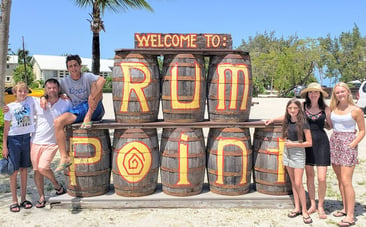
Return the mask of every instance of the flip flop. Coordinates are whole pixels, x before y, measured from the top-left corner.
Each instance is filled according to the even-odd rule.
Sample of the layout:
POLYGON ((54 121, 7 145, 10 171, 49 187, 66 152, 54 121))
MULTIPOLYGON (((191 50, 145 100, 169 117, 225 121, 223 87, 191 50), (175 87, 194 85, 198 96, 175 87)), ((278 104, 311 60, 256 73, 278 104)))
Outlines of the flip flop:
POLYGON ((61 195, 66 193, 67 191, 66 190, 62 184, 60 184, 60 188, 58 189, 55 188, 56 192, 56 195, 61 195))
POLYGON ((313 222, 310 216, 306 217, 303 217, 303 220, 304 224, 311 224, 313 222))
POLYGON ((334 217, 340 217, 348 215, 344 212, 342 211, 337 210, 339 211, 337 211, 334 213, 333 214, 334 217))
POLYGON ((24 201, 20 203, 20 207, 23 207, 25 209, 31 209, 33 206, 31 202, 27 200, 24 200, 24 201))
POLYGON ((37 207, 35 208, 44 208, 46 204, 46 201, 45 200, 41 201, 43 202, 37 201, 35 206, 37 207))
POLYGON ((10 207, 9 206, 11 212, 19 212, 20 211, 20 207, 18 203, 14 203, 16 204, 11 204, 10 207))
POLYGON ((55 171, 56 172, 62 171, 66 169, 67 168, 73 164, 70 162, 68 163, 62 164, 58 165, 58 166, 55 171))
POLYGON ((290 218, 294 218, 302 214, 302 212, 298 211, 291 211, 287 216, 290 218))
POLYGON ((340 220, 342 221, 338 223, 338 226, 351 226, 355 225, 355 221, 351 222, 350 221, 340 220))
POLYGON ((90 129, 91 128, 93 123, 91 121, 86 123, 83 122, 81 126, 80 125, 80 129, 90 129))

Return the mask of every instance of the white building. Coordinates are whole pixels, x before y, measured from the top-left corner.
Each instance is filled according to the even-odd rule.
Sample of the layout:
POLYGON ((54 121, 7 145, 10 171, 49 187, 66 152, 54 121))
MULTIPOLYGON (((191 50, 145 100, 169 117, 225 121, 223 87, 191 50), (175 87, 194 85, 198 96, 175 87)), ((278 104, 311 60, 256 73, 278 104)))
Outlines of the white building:
POLYGON ((12 75, 14 71, 18 65, 18 56, 16 55, 12 55, 8 56, 6 68, 5 81, 5 87, 9 87, 13 85, 14 81, 13 80, 12 75))
MULTIPOLYGON (((33 72, 35 75, 35 80, 40 80, 44 81, 50 78, 55 78, 60 79, 69 74, 66 67, 66 56, 39 55, 33 55, 32 60, 31 58, 31 63, 33 67, 33 72)), ((104 77, 111 75, 113 70, 114 60, 102 59, 100 61, 100 75, 104 77)), ((92 59, 88 58, 81 58, 82 62, 82 66, 87 67, 88 71, 91 71, 92 65, 92 59)))

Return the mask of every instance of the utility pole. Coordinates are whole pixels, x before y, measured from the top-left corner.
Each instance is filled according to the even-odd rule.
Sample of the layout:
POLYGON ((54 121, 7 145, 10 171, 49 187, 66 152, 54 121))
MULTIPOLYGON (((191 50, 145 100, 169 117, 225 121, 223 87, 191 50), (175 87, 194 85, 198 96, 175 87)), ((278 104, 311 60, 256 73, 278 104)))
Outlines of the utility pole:
POLYGON ((26 62, 25 50, 24 41, 24 36, 22 36, 22 40, 23 54, 23 62, 24 66, 25 78, 25 82, 28 86, 27 80, 28 76, 27 78, 26 62))

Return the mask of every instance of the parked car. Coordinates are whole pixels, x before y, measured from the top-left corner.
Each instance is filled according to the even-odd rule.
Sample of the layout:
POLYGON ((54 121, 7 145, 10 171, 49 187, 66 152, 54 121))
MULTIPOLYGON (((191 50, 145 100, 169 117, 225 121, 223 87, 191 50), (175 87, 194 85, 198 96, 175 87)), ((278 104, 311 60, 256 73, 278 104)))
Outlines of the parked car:
POLYGON ((306 87, 302 85, 299 85, 297 86, 293 89, 295 97, 301 97, 301 91, 306 88, 306 87))
POLYGON ((364 81, 359 88, 357 96, 357 104, 364 112, 366 115, 366 81, 364 81))
MULTIPOLYGON (((6 87, 5 90, 4 94, 4 98, 5 104, 7 104, 16 100, 16 98, 14 94, 13 95, 12 87, 6 87)), ((43 89, 39 90, 33 90, 29 88, 29 96, 31 96, 40 97, 44 95, 44 91, 43 89)))

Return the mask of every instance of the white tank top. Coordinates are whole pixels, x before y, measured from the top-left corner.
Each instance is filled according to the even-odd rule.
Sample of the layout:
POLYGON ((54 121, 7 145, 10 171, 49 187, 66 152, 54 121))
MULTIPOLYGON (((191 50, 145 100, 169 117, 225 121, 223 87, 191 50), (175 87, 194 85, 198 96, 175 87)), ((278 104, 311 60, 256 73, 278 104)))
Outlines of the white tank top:
POLYGON ((338 115, 333 112, 331 112, 331 119, 333 126, 334 131, 341 132, 354 132, 356 129, 356 122, 352 117, 351 112, 348 113, 344 115, 338 115))

